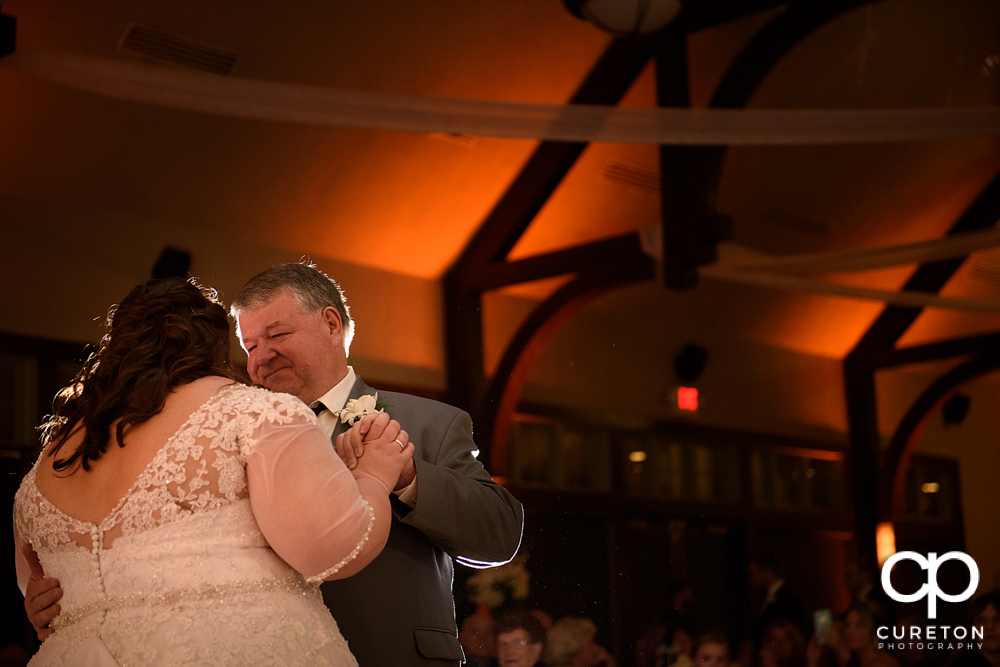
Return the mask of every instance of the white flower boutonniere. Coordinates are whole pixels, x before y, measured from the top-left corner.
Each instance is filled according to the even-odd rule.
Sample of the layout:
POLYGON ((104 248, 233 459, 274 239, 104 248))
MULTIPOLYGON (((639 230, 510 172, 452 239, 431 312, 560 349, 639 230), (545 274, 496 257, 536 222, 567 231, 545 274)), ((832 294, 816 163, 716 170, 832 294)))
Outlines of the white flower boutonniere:
POLYGON ((380 399, 376 391, 376 395, 364 395, 356 399, 350 399, 342 410, 335 413, 342 423, 346 423, 352 425, 367 415, 379 413, 388 411, 392 406, 386 403, 384 398, 380 399))

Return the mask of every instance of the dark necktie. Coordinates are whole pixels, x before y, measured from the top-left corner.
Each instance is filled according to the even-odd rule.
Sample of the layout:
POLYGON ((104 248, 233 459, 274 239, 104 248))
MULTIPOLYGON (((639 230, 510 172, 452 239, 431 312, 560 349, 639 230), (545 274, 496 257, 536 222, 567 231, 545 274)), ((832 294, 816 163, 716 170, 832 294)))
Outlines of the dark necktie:
POLYGON ((326 406, 320 401, 315 406, 311 407, 312 410, 317 417, 325 410, 326 410, 326 406))

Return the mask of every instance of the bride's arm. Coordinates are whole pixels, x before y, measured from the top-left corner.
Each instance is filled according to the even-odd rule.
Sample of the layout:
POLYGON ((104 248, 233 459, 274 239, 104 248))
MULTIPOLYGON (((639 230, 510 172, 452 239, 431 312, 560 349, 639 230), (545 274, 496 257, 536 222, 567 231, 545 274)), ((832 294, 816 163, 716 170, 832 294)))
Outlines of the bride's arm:
POLYGON ((40 640, 44 640, 54 632, 47 625, 60 613, 61 609, 57 602, 63 596, 56 579, 45 577, 37 556, 30 544, 21 537, 15 519, 14 523, 15 567, 18 585, 25 598, 24 606, 26 614, 40 640))
POLYGON ((26 596, 26 590, 29 578, 31 574, 31 570, 25 554, 24 549, 26 542, 21 539, 17 526, 16 518, 13 523, 14 527, 15 559, 15 567, 17 582, 22 594, 26 596))
POLYGON ((276 553, 310 580, 346 578, 359 571, 380 553, 387 540, 391 521, 389 489, 377 475, 367 475, 356 479, 337 456, 329 439, 309 420, 297 419, 290 424, 262 424, 246 464, 251 505, 262 533, 276 553))

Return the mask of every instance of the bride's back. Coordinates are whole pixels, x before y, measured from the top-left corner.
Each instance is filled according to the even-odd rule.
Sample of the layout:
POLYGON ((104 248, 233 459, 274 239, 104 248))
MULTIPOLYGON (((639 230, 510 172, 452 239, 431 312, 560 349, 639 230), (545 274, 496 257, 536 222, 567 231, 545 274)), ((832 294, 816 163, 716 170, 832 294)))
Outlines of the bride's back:
MULTIPOLYGON (((56 457, 49 455, 43 457, 36 472, 36 486, 49 502, 70 517, 92 524, 101 524, 133 488, 138 478, 149 466, 156 455, 197 409, 232 380, 216 376, 206 376, 177 387, 167 396, 161 411, 143 423, 126 427, 124 431, 124 447, 118 442, 115 432, 116 421, 112 426, 107 450, 84 471, 78 462, 74 471, 56 471, 54 465, 56 457)), ((85 438, 86 430, 81 427, 72 432, 63 446, 64 455, 76 452, 85 438)))
MULTIPOLYGON (((46 423, 43 454, 32 472, 33 483, 44 498, 44 511, 66 514, 65 518, 102 528, 102 548, 108 548, 122 533, 121 527, 108 520, 126 504, 127 497, 142 493, 136 482, 148 474, 152 461, 189 418, 225 385, 235 382, 229 359, 230 327, 228 317, 214 291, 179 278, 151 281, 137 287, 108 313, 108 332, 97 351, 91 355, 72 384, 56 397, 56 414, 46 423)), ((197 487, 215 485, 211 475, 190 470, 181 475, 197 487)), ((90 546, 90 535, 72 537, 78 546, 90 546)), ((143 510, 153 512, 156 508, 145 506, 143 510)))

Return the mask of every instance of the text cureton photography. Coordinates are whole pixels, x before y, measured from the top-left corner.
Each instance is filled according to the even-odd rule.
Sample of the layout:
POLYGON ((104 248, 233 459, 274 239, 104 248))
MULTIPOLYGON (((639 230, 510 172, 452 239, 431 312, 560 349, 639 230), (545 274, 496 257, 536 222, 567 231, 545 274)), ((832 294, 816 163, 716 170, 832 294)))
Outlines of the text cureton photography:
MULTIPOLYGON (((933 551, 926 556, 910 551, 902 551, 887 558, 882 568, 881 577, 883 587, 887 595, 898 602, 909 603, 927 598, 927 617, 934 620, 937 616, 937 598, 950 603, 959 603, 968 600, 975 592, 979 583, 979 569, 974 559, 966 553, 954 551, 946 553, 939 557, 933 551), (896 590, 892 583, 891 575, 894 564, 906 560, 913 561, 927 572, 928 580, 915 593, 903 594, 896 590), (969 583, 965 590, 958 594, 948 594, 938 586, 937 573, 940 565, 950 560, 958 560, 969 569, 969 583)), ((893 627, 879 626, 876 632, 879 641, 878 649, 956 650, 981 648, 984 631, 982 627, 958 625, 929 625, 924 626, 914 625, 893 627)))

